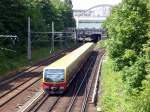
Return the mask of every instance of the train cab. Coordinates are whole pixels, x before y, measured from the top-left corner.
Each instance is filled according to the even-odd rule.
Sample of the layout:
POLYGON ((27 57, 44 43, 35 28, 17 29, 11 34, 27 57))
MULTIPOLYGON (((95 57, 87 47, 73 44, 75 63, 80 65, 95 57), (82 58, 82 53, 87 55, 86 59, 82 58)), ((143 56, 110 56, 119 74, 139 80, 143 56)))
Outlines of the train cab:
POLYGON ((43 72, 43 82, 42 87, 44 91, 45 89, 45 92, 47 92, 51 94, 55 94, 54 93, 56 94, 63 93, 65 89, 65 70, 63 69, 55 69, 45 68, 43 72))

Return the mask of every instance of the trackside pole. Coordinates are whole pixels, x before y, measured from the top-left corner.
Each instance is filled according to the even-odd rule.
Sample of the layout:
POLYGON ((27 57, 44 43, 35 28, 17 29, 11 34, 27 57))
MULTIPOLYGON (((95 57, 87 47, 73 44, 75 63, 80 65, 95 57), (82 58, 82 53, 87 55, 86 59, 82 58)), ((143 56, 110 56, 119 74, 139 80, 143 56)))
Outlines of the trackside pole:
POLYGON ((52 51, 54 51, 54 22, 52 22, 52 42, 51 43, 52 51))
POLYGON ((28 45, 27 49, 28 47, 27 52, 28 52, 27 55, 28 53, 27 57, 30 62, 31 60, 31 20, 29 16, 28 19, 28 45))

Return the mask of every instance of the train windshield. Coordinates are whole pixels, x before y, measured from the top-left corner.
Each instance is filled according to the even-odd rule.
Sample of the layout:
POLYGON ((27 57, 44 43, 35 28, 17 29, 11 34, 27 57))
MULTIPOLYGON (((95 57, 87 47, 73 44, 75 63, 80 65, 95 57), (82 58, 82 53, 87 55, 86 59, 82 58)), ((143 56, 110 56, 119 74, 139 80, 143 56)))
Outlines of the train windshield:
POLYGON ((64 80, 64 70, 62 69, 45 69, 44 76, 45 83, 46 82, 63 82, 64 80))

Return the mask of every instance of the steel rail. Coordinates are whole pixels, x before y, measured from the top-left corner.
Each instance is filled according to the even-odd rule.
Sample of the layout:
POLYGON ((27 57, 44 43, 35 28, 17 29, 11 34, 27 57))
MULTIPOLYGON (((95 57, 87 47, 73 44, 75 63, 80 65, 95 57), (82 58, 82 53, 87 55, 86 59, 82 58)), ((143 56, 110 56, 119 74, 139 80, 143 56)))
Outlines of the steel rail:
MULTIPOLYGON (((90 63, 89 64, 87 68, 86 67, 86 72, 83 74, 85 74, 84 77, 85 78, 83 78, 78 90, 77 91, 76 93, 75 91, 74 98, 73 96, 72 101, 73 104, 76 98, 75 97, 77 97, 78 94, 81 89, 86 78, 87 77, 91 67, 93 63, 90 63), (73 100, 74 100, 74 101, 73 102, 73 100)), ((39 102, 35 104, 37 104, 36 107, 35 107, 31 109, 27 109, 26 107, 26 110, 29 110, 27 112, 31 111, 29 112, 34 112, 38 110, 46 100, 48 97, 46 98, 41 98, 43 99, 39 102)), ((51 112, 61 97, 60 96, 58 97, 57 98, 49 109, 49 112, 51 112)), ((93 55, 89 61, 90 62, 93 60, 94 60, 93 57, 93 55)), ((25 112, 27 111, 22 111, 25 112)), ((31 107, 31 106, 30 105, 30 107, 31 107)))
MULTIPOLYGON (((83 102, 81 112, 85 112, 87 102, 91 89, 92 85, 94 81, 94 78, 96 74, 96 70, 94 70, 95 73, 94 74, 91 78, 91 79, 86 88, 86 92, 85 93, 83 102)), ((104 52, 102 56, 100 55, 98 58, 98 59, 101 58, 100 61, 100 66, 102 64, 101 61, 103 60, 103 56, 106 54, 104 52)), ((98 62, 97 60, 96 65, 98 65, 99 61, 98 62)), ((97 69, 97 66, 94 68, 97 69)))
MULTIPOLYGON (((33 77, 32 77, 27 80, 23 82, 14 88, 9 91, 5 93, 0 96, 0 99, 2 99, 4 100, 1 100, 0 105, 1 108, 3 106, 11 100, 13 99, 24 91, 28 88, 30 87, 41 79, 41 77, 40 77, 35 80, 33 81, 35 82, 33 82, 29 85, 24 87, 25 84, 29 82, 31 80, 32 82, 33 77), (24 88, 22 89, 18 89, 20 90, 16 92, 16 90, 14 90, 23 86, 24 88), (10 97, 11 96, 8 94, 12 93, 14 94, 10 97), (5 98, 5 96, 9 96, 9 97, 5 98)), ((51 61, 55 58, 57 57, 58 59, 59 55, 60 54, 64 51, 61 51, 61 53, 59 53, 56 55, 54 56, 56 57, 51 57, 50 60, 51 61)), ((43 63, 39 65, 39 66, 31 70, 30 72, 33 70, 34 70, 40 67, 43 63)), ((38 75, 42 73, 43 72, 40 72, 35 75, 38 75)))
MULTIPOLYGON (((0 99, 4 97, 8 94, 12 92, 23 85, 24 84, 28 82, 32 79, 34 78, 32 77, 30 78, 25 81, 21 83, 15 87, 11 89, 7 92, 3 94, 0 95, 0 99)), ((43 73, 41 72, 39 73, 37 73, 37 75, 43 73)))
POLYGON ((59 56, 61 53, 65 52, 70 49, 63 50, 55 53, 53 54, 50 57, 43 61, 41 61, 36 64, 34 64, 26 69, 23 70, 15 75, 15 76, 9 79, 6 80, 4 80, 0 82, 0 86, 2 86, 13 81, 13 80, 17 79, 19 77, 33 71, 34 70, 38 69, 42 64, 45 63, 47 60, 52 60, 55 59, 56 57, 59 56), (34 66, 36 66, 35 68, 34 66), (29 70, 30 68, 31 70, 29 70), (27 72, 24 72, 27 71, 27 72), (41 62, 41 63, 40 62, 41 62), (40 63, 40 64, 39 63, 40 63), (28 70, 29 70, 29 71, 28 70))
POLYGON ((32 100, 30 100, 23 105, 17 112, 27 112, 34 108, 33 106, 37 105, 40 100, 45 99, 44 97, 46 97, 44 93, 44 91, 42 91, 40 92, 35 94, 31 99, 32 100))
POLYGON ((10 97, 7 98, 9 99, 3 100, 0 102, 0 107, 2 107, 3 106, 16 97, 20 94, 24 92, 26 89, 30 87, 37 82, 40 81, 41 78, 39 78, 33 82, 32 83, 21 90, 17 92, 14 90, 14 92, 12 96, 10 97))
MULTIPOLYGON (((48 94, 44 94, 46 95, 43 95, 43 97, 37 101, 36 102, 35 100, 33 105, 29 105, 33 107, 27 110, 29 111, 25 111, 27 112, 36 112, 40 107, 47 99, 49 95, 48 94)), ((23 112, 25 112, 24 110, 23 112)))
MULTIPOLYGON (((0 99, 8 94, 22 85, 26 83, 33 78, 32 77, 28 79, 27 80, 22 82, 23 82, 18 85, 16 87, 13 88, 11 88, 11 90, 8 91, 8 92, 6 92, 3 94, 0 95, 0 99)), ((24 75, 27 75, 28 73, 33 71, 41 67, 43 63, 45 62, 47 62, 46 64, 50 62, 47 62, 47 60, 44 61, 44 62, 39 65, 39 66, 36 67, 29 71, 24 73, 23 71, 24 75)), ((10 81, 9 83, 12 82, 14 80, 20 77, 20 75, 19 76, 15 76, 15 77, 11 78, 11 80, 8 80, 5 82, 3 84, 1 83, 0 86, 3 86, 5 83, 8 83, 8 81, 10 81), (2 85, 1 84, 2 84, 2 85)), ((53 57, 49 58, 49 61, 53 61, 55 59, 59 58, 60 54, 63 52, 57 54, 55 54, 55 56, 53 56, 53 57)), ((41 74, 42 72, 40 72, 36 74, 37 75, 41 74)), ((20 74, 23 75, 23 74, 20 74)))
POLYGON ((92 65, 92 63, 90 63, 90 65, 88 67, 84 77, 78 89, 75 93, 70 102, 70 104, 66 112, 71 112, 72 110, 73 105, 76 99, 78 94, 81 89, 81 87, 82 87, 84 82, 88 75, 88 71, 89 72, 92 65))
MULTIPOLYGON (((13 91, 21 86, 26 83, 29 83, 27 82, 33 79, 33 77, 30 78, 24 81, 15 87, 11 89, 7 92, 1 95, 0 96, 0 100, 2 98, 13 91)), ((28 74, 28 73, 33 71, 41 67, 43 63, 41 64, 37 67, 28 72, 24 73, 27 74, 28 74)), ((49 61, 51 61, 57 57, 58 56, 60 55, 57 55, 57 56, 50 59, 49 61)), ((43 72, 40 72, 35 75, 39 75, 43 72)), ((40 77, 39 81, 41 79, 40 77)), ((15 79, 14 78, 14 80, 15 80, 15 79)), ((0 106, 1 106, 1 105, 0 104, 0 106)))

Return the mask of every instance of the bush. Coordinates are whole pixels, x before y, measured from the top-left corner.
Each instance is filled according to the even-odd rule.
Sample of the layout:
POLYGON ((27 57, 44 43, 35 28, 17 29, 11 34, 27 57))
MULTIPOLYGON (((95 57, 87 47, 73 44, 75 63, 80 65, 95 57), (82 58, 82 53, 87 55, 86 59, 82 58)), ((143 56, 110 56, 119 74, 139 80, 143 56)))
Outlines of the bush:
POLYGON ((125 67, 123 70, 123 81, 125 81, 125 85, 126 84, 129 91, 132 91, 132 89, 135 90, 141 90, 142 84, 142 82, 145 78, 146 80, 146 77, 147 73, 145 68, 146 64, 146 60, 144 58, 140 58, 140 60, 139 58, 137 62, 136 60, 136 63, 130 67, 125 67))
POLYGON ((120 4, 114 8, 113 9, 111 16, 107 19, 104 25, 106 28, 107 29, 110 42, 109 41, 108 48, 109 56, 117 63, 115 64, 119 70, 121 70, 126 66, 130 66, 135 63, 137 58, 140 54, 142 51, 143 45, 147 42, 148 38, 147 34, 148 28, 148 23, 147 25, 148 19, 148 11, 147 7, 146 0, 123 0, 121 4, 120 4), (121 62, 121 63, 119 62, 120 60, 121 62))
POLYGON ((149 96, 150 91, 150 73, 148 77, 149 77, 149 79, 142 82, 145 84, 143 84, 144 90, 139 93, 138 97, 136 97, 135 102, 135 108, 136 112, 149 112, 150 110, 150 94, 149 96))

